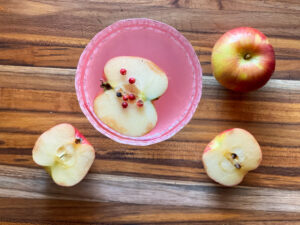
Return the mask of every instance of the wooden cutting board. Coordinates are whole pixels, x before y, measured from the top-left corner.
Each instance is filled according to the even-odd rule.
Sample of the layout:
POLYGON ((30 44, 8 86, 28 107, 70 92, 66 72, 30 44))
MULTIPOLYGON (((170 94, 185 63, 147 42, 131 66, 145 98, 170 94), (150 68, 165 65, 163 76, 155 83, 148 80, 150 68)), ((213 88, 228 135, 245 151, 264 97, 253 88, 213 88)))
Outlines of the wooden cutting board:
POLYGON ((141 1, 129 0, 112 1, 104 0, 0 0, 0 182, 0 224, 61 224, 128 223, 133 224, 148 223, 247 224, 300 224, 300 13, 300 2, 296 0, 252 0, 209 0, 141 1), (116 143, 97 132, 89 123, 82 113, 78 105, 74 87, 74 77, 77 63, 81 53, 88 42, 97 32, 117 20, 131 17, 145 17, 159 20, 175 27, 192 43, 203 68, 203 96, 194 117, 187 126, 170 140, 147 147, 126 146, 116 143), (210 55, 214 43, 225 31, 240 26, 249 26, 257 28, 267 35, 276 52, 276 72, 264 88, 248 94, 236 94, 222 88, 211 75, 210 55), (96 159, 86 179, 74 188, 64 188, 56 186, 46 172, 32 162, 31 151, 38 136, 44 131, 60 122, 68 122, 77 127, 96 148, 96 159), (232 127, 244 128, 253 133, 261 145, 263 152, 263 161, 258 169, 248 174, 241 185, 233 188, 224 188, 212 182, 205 174, 201 160, 202 152, 207 143, 219 132, 232 127))

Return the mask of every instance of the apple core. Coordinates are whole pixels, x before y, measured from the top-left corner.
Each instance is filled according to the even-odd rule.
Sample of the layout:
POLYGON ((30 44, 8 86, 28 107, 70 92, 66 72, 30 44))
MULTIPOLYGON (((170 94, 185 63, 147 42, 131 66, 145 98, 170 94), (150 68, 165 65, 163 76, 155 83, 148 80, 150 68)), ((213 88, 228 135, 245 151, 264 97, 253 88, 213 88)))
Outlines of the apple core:
POLYGON ((69 143, 69 144, 64 145, 60 147, 59 148, 56 153, 57 158, 56 162, 61 164, 67 167, 72 166, 75 162, 75 160, 73 156, 75 151, 75 147, 73 143, 69 143))

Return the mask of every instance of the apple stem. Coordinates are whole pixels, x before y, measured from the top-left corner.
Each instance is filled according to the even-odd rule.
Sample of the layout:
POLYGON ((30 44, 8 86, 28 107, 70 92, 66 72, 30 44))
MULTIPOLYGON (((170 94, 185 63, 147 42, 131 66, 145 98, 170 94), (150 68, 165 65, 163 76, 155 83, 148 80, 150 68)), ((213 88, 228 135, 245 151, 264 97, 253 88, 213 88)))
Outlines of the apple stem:
POLYGON ((111 85, 107 82, 105 82, 102 80, 99 81, 101 82, 100 87, 103 88, 104 90, 108 90, 112 89, 111 85))
POLYGON ((247 52, 244 56, 244 59, 247 60, 251 58, 251 55, 248 53, 247 52))

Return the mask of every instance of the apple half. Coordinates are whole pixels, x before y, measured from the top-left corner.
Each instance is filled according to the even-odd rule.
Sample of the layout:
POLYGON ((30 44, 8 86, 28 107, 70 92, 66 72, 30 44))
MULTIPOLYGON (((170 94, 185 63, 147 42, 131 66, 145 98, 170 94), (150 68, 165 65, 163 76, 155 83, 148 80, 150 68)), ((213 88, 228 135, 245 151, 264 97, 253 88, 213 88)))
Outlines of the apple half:
POLYGON ((225 131, 215 137, 207 146, 204 151, 202 159, 205 170, 208 176, 216 182, 226 186, 233 186, 239 184, 243 179, 246 174, 250 171, 256 169, 259 165, 262 159, 262 153, 259 145, 255 138, 247 131, 243 129, 238 128, 234 128, 225 131))
POLYGON ((98 118, 107 125, 118 132, 125 135, 134 137, 143 136, 154 128, 157 122, 157 112, 152 102, 161 96, 166 90, 168 86, 168 79, 165 73, 155 64, 149 60, 139 57, 125 56, 121 56, 110 59, 105 65, 104 74, 107 82, 101 86, 105 88, 105 91, 99 94, 94 101, 94 111, 98 118))
POLYGON ((34 162, 43 167, 51 176, 55 183, 61 186, 72 186, 80 182, 84 178, 91 166, 95 158, 95 153, 94 149, 88 141, 80 134, 78 130, 71 125, 66 123, 63 123, 55 126, 43 133, 36 142, 32 152, 34 162))

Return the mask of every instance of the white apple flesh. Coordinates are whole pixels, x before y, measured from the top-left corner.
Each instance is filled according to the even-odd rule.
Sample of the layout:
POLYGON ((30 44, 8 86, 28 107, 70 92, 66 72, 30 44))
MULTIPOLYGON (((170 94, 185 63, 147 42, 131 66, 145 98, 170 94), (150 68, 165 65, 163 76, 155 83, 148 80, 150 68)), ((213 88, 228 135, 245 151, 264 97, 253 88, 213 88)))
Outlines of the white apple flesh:
POLYGON ((165 73, 155 64, 149 60, 139 57, 123 56, 113 58, 107 62, 104 68, 104 73, 107 79, 107 82, 116 90, 120 88, 126 89, 129 91, 133 91, 140 96, 137 96, 144 99, 142 100, 151 100, 155 99, 159 97, 164 93, 167 88, 168 84, 168 79, 165 73), (134 84, 136 91, 132 89, 132 85, 127 84, 130 77, 135 78, 136 82, 134 84), (120 75, 120 68, 126 68, 126 75, 124 76, 120 75))
POLYGON ((143 135, 149 131, 149 130, 153 129, 157 121, 157 114, 155 109, 151 101, 145 101, 143 107, 139 107, 135 104, 130 104, 130 102, 125 110, 122 106, 122 98, 117 98, 114 90, 108 90, 103 93, 96 98, 94 102, 94 110, 97 116, 106 124, 110 127, 124 134, 131 136, 138 136, 143 135))
POLYGON ((145 135, 154 128, 157 122, 157 113, 152 101, 161 96, 166 90, 168 86, 168 79, 165 73, 155 64, 149 60, 139 57, 122 56, 113 58, 106 63, 104 69, 104 74, 107 80, 108 87, 113 89, 105 91, 97 96, 94 101, 94 111, 98 118, 109 127, 122 134, 136 137, 145 135), (134 99, 124 100, 122 96, 129 95, 134 95, 134 99), (130 83, 128 79, 134 79, 135 83, 130 83), (126 70, 123 75, 121 70, 126 70), (125 107, 121 106, 124 102, 125 107), (138 103, 142 101, 142 105, 138 103))
POLYGON ((95 153, 94 149, 86 140, 72 125, 66 123, 57 125, 43 133, 36 142, 32 152, 34 162, 41 166, 45 167, 46 171, 49 172, 55 183, 61 186, 72 186, 80 182, 84 178, 91 166, 95 158, 95 153))
POLYGON ((234 128, 223 132, 217 136, 209 143, 204 151, 202 158, 205 170, 210 178, 219 183, 226 186, 233 186, 238 184, 242 181, 244 177, 248 172, 248 171, 256 169, 259 165, 262 159, 262 155, 260 147, 258 143, 255 139, 250 133, 245 130, 237 128, 234 128))

